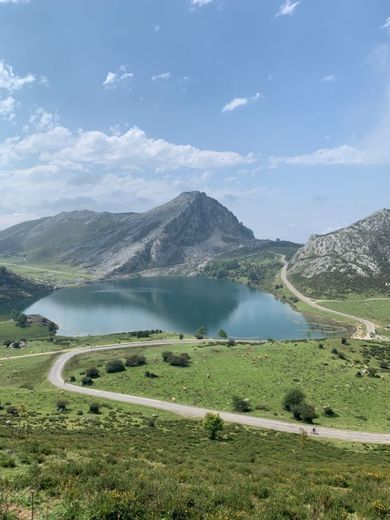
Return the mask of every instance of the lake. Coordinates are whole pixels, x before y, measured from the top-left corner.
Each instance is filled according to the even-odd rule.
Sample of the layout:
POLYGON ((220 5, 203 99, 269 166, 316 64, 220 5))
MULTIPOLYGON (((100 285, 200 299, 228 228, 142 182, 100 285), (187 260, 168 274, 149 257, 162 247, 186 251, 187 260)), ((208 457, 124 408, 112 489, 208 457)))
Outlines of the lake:
POLYGON ((40 299, 22 310, 28 314, 41 314, 56 322, 59 326, 59 334, 74 336, 152 329, 192 333, 201 326, 205 326, 210 336, 215 336, 220 328, 225 329, 230 336, 238 338, 260 338, 293 339, 306 338, 309 332, 313 337, 325 336, 324 332, 309 323, 303 315, 292 310, 290 306, 277 300, 270 294, 239 284, 223 280, 215 280, 203 278, 188 278, 154 277, 92 283, 83 287, 62 289, 40 299))

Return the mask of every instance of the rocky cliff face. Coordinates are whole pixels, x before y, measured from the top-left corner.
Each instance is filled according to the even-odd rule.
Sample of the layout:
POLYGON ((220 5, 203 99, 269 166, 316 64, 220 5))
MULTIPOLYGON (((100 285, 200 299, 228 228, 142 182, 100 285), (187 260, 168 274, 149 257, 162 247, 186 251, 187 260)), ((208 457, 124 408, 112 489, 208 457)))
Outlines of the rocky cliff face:
POLYGON ((19 276, 9 271, 4 267, 0 267, 0 304, 4 304, 15 301, 33 297, 40 293, 48 292, 52 289, 50 287, 35 283, 19 276))
POLYGON ((126 213, 118 214, 83 211, 64 213, 55 216, 21 224, 0 232, 0 255, 25 255, 28 262, 63 263, 83 267, 100 276, 133 273, 163 267, 168 267, 179 264, 196 263, 221 252, 238 248, 255 242, 253 233, 239 222, 235 216, 217 201, 200 192, 188 192, 180 195, 168 203, 143 213, 126 213))
POLYGON ((288 273, 291 280, 307 294, 317 297, 332 297, 344 295, 353 292, 390 294, 390 210, 384 209, 343 229, 324 235, 315 235, 310 238, 307 244, 296 253, 289 263, 288 273))

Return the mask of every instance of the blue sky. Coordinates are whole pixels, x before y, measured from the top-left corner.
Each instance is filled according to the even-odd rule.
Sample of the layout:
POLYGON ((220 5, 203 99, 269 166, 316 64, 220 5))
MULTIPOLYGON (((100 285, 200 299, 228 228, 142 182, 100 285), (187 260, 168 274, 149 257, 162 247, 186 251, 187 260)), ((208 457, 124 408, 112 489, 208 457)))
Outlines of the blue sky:
POLYGON ((341 227, 390 204, 390 7, 387 0, 193 0, 0 0, 0 228, 28 219, 74 209, 121 211, 144 211, 187 190, 203 190, 226 205, 261 238, 268 237, 304 241, 312 233, 322 233, 341 227))

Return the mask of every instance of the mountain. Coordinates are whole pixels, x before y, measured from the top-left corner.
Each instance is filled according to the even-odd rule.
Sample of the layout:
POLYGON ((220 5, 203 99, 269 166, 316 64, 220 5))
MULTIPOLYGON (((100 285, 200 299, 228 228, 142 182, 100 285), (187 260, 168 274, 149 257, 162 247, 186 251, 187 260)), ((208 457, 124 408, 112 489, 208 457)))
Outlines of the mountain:
POLYGON ((30 298, 40 293, 48 292, 51 288, 42 284, 38 284, 17 275, 0 266, 0 304, 4 304, 10 302, 30 298))
POLYGON ((169 202, 144 213, 97 213, 90 211, 63 212, 58 215, 20 224, 0 232, 0 256, 24 255, 28 263, 43 263, 68 264, 86 269, 98 276, 119 275, 178 265, 197 265, 208 258, 225 251, 232 250, 256 243, 253 233, 237 220, 231 212, 215 200, 200 192, 186 192, 169 202))
POLYGON ((315 235, 311 237, 306 245, 297 251, 290 261, 288 268, 288 275, 292 282, 304 292, 315 297, 335 297, 345 296, 349 293, 390 294, 390 210, 384 209, 343 229, 324 235, 315 235))

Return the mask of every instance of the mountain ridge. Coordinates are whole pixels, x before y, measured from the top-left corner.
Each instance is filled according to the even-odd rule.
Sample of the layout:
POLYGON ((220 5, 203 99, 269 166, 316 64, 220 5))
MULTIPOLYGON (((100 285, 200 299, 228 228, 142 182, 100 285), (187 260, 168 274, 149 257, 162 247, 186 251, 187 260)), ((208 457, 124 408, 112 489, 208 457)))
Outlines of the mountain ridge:
POLYGON ((289 262, 289 276, 296 286, 312 296, 317 297, 323 297, 346 296, 351 293, 359 293, 386 294, 390 293, 390 209, 384 208, 348 226, 324 235, 312 235, 304 247, 299 249, 289 262))
POLYGON ((5 256, 23 255, 31 262, 48 262, 69 264, 81 267, 99 276, 130 274, 146 270, 181 264, 198 263, 209 257, 228 250, 250 245, 256 242, 253 232, 240 223, 234 214, 217 201, 200 192, 184 192, 173 200, 142 213, 129 212, 123 213, 95 212, 88 210, 65 212, 16 225, 0 232, 0 255, 5 256))

